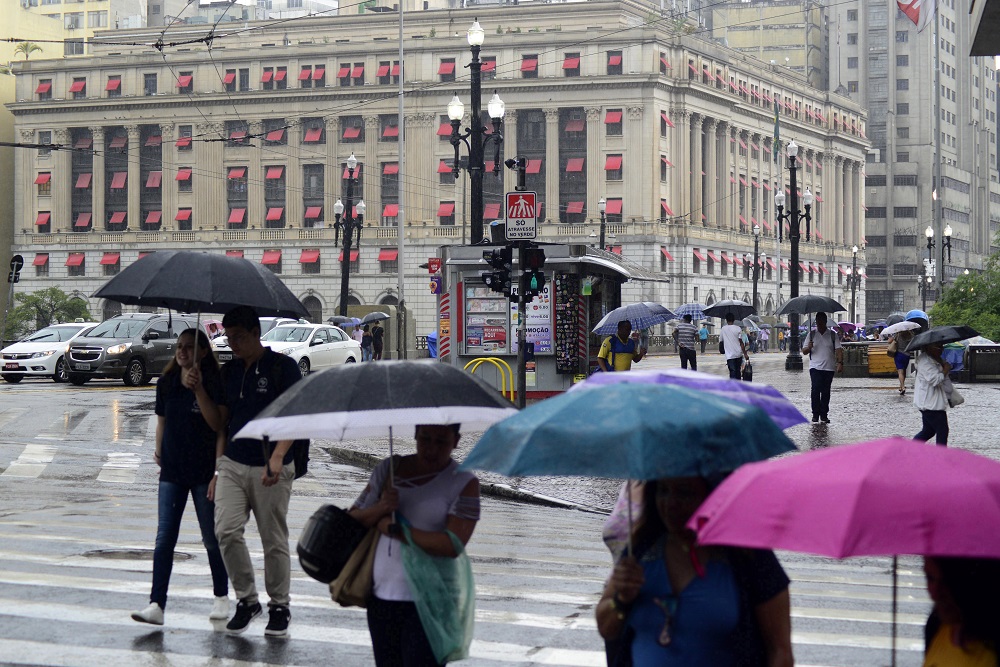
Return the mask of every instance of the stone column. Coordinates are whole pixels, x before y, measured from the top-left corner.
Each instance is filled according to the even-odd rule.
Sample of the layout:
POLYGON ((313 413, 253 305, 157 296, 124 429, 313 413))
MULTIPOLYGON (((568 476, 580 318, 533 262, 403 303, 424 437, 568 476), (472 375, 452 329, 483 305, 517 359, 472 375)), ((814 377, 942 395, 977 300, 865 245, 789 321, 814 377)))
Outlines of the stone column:
MULTIPOLYGON (((428 156, 433 156, 432 142, 436 141, 437 115, 424 113, 406 115, 407 131, 406 153, 407 179, 411 182, 419 182, 419 178, 415 179, 411 174, 416 174, 421 164, 426 164, 428 156)), ((436 189, 419 187, 407 188, 401 179, 399 189, 407 224, 435 222, 438 202, 435 197, 436 189)), ((436 179, 436 169, 432 169, 434 173, 431 177, 436 179)), ((432 160, 431 165, 437 162, 432 160)))
POLYGON ((320 162, 320 158, 310 151, 288 150, 291 145, 301 146, 301 125, 295 123, 295 127, 286 130, 288 146, 278 148, 280 152, 291 156, 297 154, 301 157, 297 160, 290 158, 287 162, 285 172, 286 193, 285 210, 285 219, 286 227, 301 228, 305 226, 304 217, 303 199, 304 195, 303 164, 308 163, 314 164, 320 162))
POLYGON ((835 194, 837 218, 836 216, 835 237, 841 243, 845 237, 845 218, 846 206, 844 188, 844 174, 846 163, 843 157, 837 157, 835 167, 835 194))
POLYGON ((674 148, 672 152, 675 158, 674 163, 674 175, 672 191, 676 200, 676 208, 672 206, 673 210, 687 216, 690 224, 697 222, 692 216, 692 204, 690 187, 688 187, 689 181, 685 181, 684 173, 690 174, 691 169, 690 130, 690 119, 691 113, 685 109, 671 109, 671 116, 679 127, 674 128, 674 148))
MULTIPOLYGON (((72 230, 73 226, 71 201, 73 188, 75 184, 72 180, 72 150, 53 151, 53 165, 51 183, 51 201, 49 205, 51 209, 50 228, 53 233, 72 230)), ((72 140, 70 132, 66 129, 56 129, 53 134, 53 139, 56 144, 68 146, 72 140)), ((29 151, 20 151, 27 154, 29 151)))
MULTIPOLYGON (((104 230, 107 219, 105 213, 105 186, 106 182, 105 167, 105 128, 101 126, 89 127, 93 142, 92 147, 94 152, 92 182, 92 230, 104 230)), ((76 224, 74 219, 70 224, 76 224)))
POLYGON ((850 205, 850 224, 848 236, 846 244, 850 247, 855 244, 860 245, 860 242, 863 237, 862 229, 861 206, 861 164, 854 161, 851 173, 851 190, 849 199, 850 205))
MULTIPOLYGON (((505 160, 509 158, 513 158, 518 155, 517 130, 517 110, 506 110, 505 113, 503 127, 503 144, 501 152, 501 158, 505 160)), ((502 169, 504 188, 504 192, 509 192, 514 191, 517 181, 517 170, 506 169, 505 165, 502 169)))
MULTIPOLYGON (((191 159, 193 172, 192 178, 193 222, 192 229, 226 229, 229 216, 229 207, 227 198, 228 178, 228 171, 223 158, 224 141, 194 141, 191 159), (222 183, 217 179, 215 175, 222 175, 222 183)), ((200 137, 223 137, 224 126, 220 123, 202 123, 195 126, 195 134, 200 137)))
MULTIPOLYGON (((24 193, 23 219, 15 220, 16 230, 26 230, 30 233, 34 233, 37 228, 34 223, 37 218, 37 208, 33 182, 34 178, 33 161, 34 151, 21 149, 15 153, 19 162, 18 167, 15 171, 15 192, 24 193)), ((21 141, 25 143, 35 143, 37 139, 35 130, 21 129, 20 133, 21 141)), ((54 232, 56 227, 53 219, 50 227, 54 232)), ((12 308, 14 303, 9 304, 12 308)))
POLYGON ((175 219, 177 211, 177 186, 175 180, 177 168, 177 161, 172 157, 176 154, 174 139, 175 125, 171 123, 162 123, 159 125, 161 138, 161 181, 160 188, 161 210, 161 229, 176 229, 177 225, 175 219), (167 151, 171 151, 170 158, 165 155, 167 151))
POLYGON ((731 130, 731 126, 727 121, 719 120, 717 126, 715 141, 716 145, 715 155, 716 161, 716 195, 709 223, 717 228, 728 228, 731 223, 728 212, 729 208, 731 185, 729 181, 730 170, 729 165, 729 138, 731 130))
POLYGON ((691 139, 690 160, 691 177, 690 184, 690 195, 691 199, 690 212, 693 224, 700 224, 702 215, 704 211, 703 192, 703 115, 692 113, 690 120, 690 135, 691 139))
POLYGON ((602 198, 607 198, 606 185, 601 173, 603 165, 601 158, 601 146, 602 128, 601 117, 602 111, 600 107, 585 107, 586 121, 587 153, 586 167, 588 180, 586 210, 587 219, 599 224, 600 216, 598 201, 602 198))
MULTIPOLYGON (((649 160, 650 155, 641 148, 645 137, 650 136, 643 128, 644 106, 630 106, 625 109, 628 123, 624 129, 625 149, 623 153, 623 183, 625 187, 622 194, 630 192, 629 183, 644 184, 649 181, 643 175, 657 172, 652 171, 652 166, 649 160)), ((643 185, 632 191, 632 196, 626 195, 623 205, 623 221, 633 218, 655 220, 659 219, 660 209, 659 196, 643 185), (642 198, 649 195, 651 199, 642 198)), ((603 171, 604 163, 598 165, 603 171)))
MULTIPOLYGON (((341 175, 340 160, 337 154, 337 144, 336 131, 338 122, 336 118, 323 119, 325 144, 314 149, 318 153, 325 155, 324 186, 324 223, 326 227, 330 227, 335 223, 334 204, 340 197, 341 175)), ((304 137, 304 130, 301 131, 304 137)))
MULTIPOLYGON (((545 172, 546 190, 543 197, 538 198, 545 203, 543 213, 545 220, 558 221, 559 217, 560 195, 559 185, 560 175, 559 144, 558 140, 559 134, 559 109, 545 109, 546 127, 546 143, 545 172)), ((584 169, 588 169, 588 165, 592 163, 588 149, 588 154, 584 169)))
POLYGON ((705 226, 714 226, 718 224, 719 220, 717 211, 719 195, 718 145, 719 147, 718 135, 719 121, 714 118, 707 118, 705 126, 705 136, 708 142, 705 152, 707 160, 705 167, 705 202, 702 213, 707 217, 703 222, 700 215, 694 220, 694 224, 701 224, 705 226))
MULTIPOLYGON (((264 199, 264 190, 266 166, 277 166, 274 153, 268 152, 263 156, 261 150, 254 148, 236 149, 241 164, 247 164, 247 205, 246 220, 248 229, 252 226, 259 228, 267 227, 265 220, 267 211, 264 199)), ((262 122, 258 120, 248 121, 248 134, 261 137, 263 126, 262 122)))
POLYGON ((139 125, 127 125, 125 127, 128 139, 127 198, 127 229, 137 231, 144 220, 140 206, 140 190, 144 185, 141 180, 140 157, 141 143, 139 125))
POLYGON ((380 224, 382 210, 380 192, 381 179, 378 155, 378 146, 380 135, 380 119, 378 115, 364 115, 365 135, 364 155, 359 157, 359 161, 364 162, 363 177, 363 191, 362 195, 366 205, 365 226, 376 226, 380 224))

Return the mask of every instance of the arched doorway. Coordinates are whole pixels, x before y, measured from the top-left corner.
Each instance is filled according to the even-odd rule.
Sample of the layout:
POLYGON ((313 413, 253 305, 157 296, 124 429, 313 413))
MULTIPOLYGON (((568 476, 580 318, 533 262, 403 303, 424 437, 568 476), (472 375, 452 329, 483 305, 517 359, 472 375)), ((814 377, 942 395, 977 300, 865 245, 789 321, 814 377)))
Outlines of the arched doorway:
POLYGON ((102 306, 102 321, 122 314, 122 304, 116 301, 106 300, 102 306))
POLYGON ((353 295, 348 295, 347 302, 348 305, 362 305, 360 300, 355 296, 352 294, 353 295))
POLYGON ((309 313, 309 321, 313 323, 321 323, 322 321, 323 311, 322 304, 318 298, 312 295, 309 295, 302 299, 302 303, 309 313))
POLYGON ((398 300, 396 296, 386 294, 377 302, 381 305, 398 305, 398 300))

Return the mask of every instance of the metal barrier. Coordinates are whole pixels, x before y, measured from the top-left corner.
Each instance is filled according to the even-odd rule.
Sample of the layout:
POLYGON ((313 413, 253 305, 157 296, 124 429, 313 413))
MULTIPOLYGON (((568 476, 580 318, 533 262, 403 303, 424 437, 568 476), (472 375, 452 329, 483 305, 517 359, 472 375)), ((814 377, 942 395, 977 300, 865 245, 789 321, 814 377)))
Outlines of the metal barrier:
POLYGON ((969 345, 967 353, 967 365, 970 382, 995 382, 1000 381, 1000 345, 969 345))
POLYGON ((501 387, 500 391, 502 396, 508 395, 507 384, 507 378, 510 378, 509 400, 513 402, 515 398, 513 374, 510 366, 505 360, 495 357, 484 357, 470 360, 463 368, 473 374, 484 363, 488 362, 495 366, 500 374, 501 382, 501 387))

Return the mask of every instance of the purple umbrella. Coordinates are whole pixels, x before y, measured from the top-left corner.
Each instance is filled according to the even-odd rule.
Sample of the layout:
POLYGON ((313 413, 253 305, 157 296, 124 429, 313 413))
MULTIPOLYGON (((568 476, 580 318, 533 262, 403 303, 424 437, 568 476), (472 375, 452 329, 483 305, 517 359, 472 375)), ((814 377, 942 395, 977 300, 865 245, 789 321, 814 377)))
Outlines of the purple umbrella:
POLYGON ((668 369, 596 374, 584 382, 574 385, 569 391, 589 389, 597 386, 622 382, 654 384, 671 384, 702 391, 759 407, 782 429, 808 422, 807 418, 785 397, 776 389, 770 386, 758 383, 748 383, 701 372, 682 369, 668 369))

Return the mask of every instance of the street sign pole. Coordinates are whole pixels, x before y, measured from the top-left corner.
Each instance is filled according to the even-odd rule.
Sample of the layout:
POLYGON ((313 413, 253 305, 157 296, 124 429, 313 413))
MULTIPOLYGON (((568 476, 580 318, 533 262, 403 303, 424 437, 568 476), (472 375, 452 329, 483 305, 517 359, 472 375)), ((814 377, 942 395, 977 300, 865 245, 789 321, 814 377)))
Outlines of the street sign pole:
POLYGON ((505 227, 506 239, 518 247, 518 265, 519 277, 517 281, 518 298, 517 355, 517 403, 519 408, 524 408, 526 404, 526 360, 525 356, 526 334, 527 289, 523 277, 526 264, 525 249, 537 236, 537 193, 518 190, 506 193, 505 227))
POLYGON ((526 297, 527 291, 524 284, 523 276, 525 264, 525 249, 528 243, 527 241, 518 241, 518 270, 520 274, 518 281, 518 316, 517 339, 518 350, 517 361, 517 406, 523 409, 526 405, 526 311, 527 302, 526 297))
POLYGON ((10 271, 8 277, 9 288, 7 302, 6 300, 3 316, 2 323, 0 323, 0 341, 2 341, 6 333, 6 326, 8 314, 14 298, 14 286, 19 280, 19 273, 24 263, 23 255, 15 254, 10 261, 10 271))

